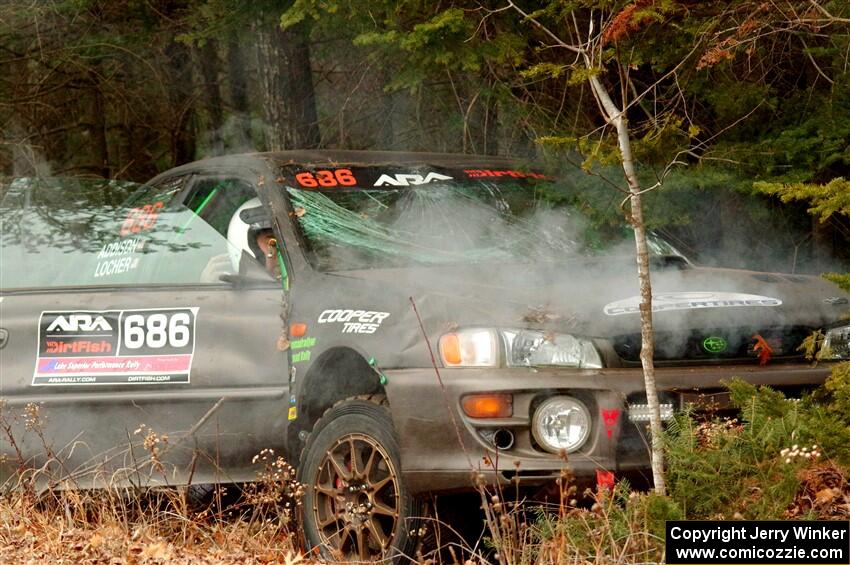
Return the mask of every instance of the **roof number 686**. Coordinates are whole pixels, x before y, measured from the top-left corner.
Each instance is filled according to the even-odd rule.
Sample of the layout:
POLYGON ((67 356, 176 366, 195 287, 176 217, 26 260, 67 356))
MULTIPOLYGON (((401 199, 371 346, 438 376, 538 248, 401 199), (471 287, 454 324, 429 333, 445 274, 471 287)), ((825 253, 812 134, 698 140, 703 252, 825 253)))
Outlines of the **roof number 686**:
POLYGON ((320 170, 313 172, 302 172, 295 175, 295 179, 300 186, 308 188, 325 187, 350 186, 355 186, 357 182, 351 169, 336 169, 334 170, 320 170))

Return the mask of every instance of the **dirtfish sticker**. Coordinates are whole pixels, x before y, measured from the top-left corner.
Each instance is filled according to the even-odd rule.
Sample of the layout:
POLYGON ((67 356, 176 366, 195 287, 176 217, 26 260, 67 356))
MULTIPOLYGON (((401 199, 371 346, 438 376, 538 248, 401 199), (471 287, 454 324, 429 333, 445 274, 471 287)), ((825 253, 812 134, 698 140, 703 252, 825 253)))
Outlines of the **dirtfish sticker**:
POLYGON ((329 323, 342 323, 342 328, 341 333, 374 334, 378 330, 384 320, 390 316, 389 312, 370 311, 343 309, 329 309, 322 312, 318 318, 318 323, 322 324, 329 323))
MULTIPOLYGON (((778 299, 764 296, 740 293, 720 292, 672 292, 652 296, 652 312, 713 308, 748 307, 772 307, 782 305, 782 301, 778 299)), ((613 316, 626 314, 639 313, 639 307, 641 299, 638 295, 611 303, 604 306, 603 310, 606 315, 613 316)))
POLYGON ((42 312, 40 317, 37 355, 32 385, 78 385, 188 383, 195 347, 195 323, 198 307, 143 310, 131 310, 42 312))

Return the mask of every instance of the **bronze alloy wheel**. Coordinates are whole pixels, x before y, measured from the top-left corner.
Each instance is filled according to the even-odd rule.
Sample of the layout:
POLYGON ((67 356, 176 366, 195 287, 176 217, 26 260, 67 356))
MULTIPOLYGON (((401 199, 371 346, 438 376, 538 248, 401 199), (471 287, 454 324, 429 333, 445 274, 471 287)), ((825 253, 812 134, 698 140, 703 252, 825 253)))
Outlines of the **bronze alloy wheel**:
POLYGON ((400 517, 401 506, 398 471, 389 455, 377 440, 363 433, 351 433, 339 437, 320 460, 313 482, 315 492, 311 509, 322 543, 339 559, 365 561, 382 559, 390 550, 400 517))

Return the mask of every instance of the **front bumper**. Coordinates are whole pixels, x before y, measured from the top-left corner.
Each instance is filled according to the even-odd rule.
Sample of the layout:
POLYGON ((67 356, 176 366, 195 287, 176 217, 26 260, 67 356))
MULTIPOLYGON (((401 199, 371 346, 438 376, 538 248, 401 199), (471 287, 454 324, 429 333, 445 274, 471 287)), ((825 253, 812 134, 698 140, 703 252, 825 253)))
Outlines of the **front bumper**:
MULTIPOLYGON (((440 369, 445 390, 440 388, 434 369, 386 370, 388 381, 386 388, 396 431, 400 442, 403 472, 413 493, 467 490, 473 487, 473 473, 478 473, 489 483, 507 483, 513 479, 527 486, 549 484, 567 465, 576 477, 590 477, 599 469, 620 472, 643 472, 650 466, 645 431, 647 423, 631 423, 627 411, 628 402, 642 402, 645 397, 643 372, 639 369, 565 370, 493 369, 440 369), (536 402, 554 394, 568 394, 582 400, 591 412, 593 422, 590 437, 580 450, 567 456, 567 461, 536 446, 530 433, 531 419, 536 402), (513 417, 501 419, 475 419, 467 417, 460 408, 460 399, 469 393, 506 392, 514 396, 513 417), (488 433, 500 429, 513 431, 515 442, 510 449, 498 452, 486 438, 488 433)), ((737 377, 753 384, 792 389, 807 388, 822 384, 830 372, 828 366, 813 367, 799 364, 777 365, 763 367, 750 365, 656 368, 656 383, 664 402, 673 402, 679 407, 704 393, 722 392, 724 382, 737 377)))

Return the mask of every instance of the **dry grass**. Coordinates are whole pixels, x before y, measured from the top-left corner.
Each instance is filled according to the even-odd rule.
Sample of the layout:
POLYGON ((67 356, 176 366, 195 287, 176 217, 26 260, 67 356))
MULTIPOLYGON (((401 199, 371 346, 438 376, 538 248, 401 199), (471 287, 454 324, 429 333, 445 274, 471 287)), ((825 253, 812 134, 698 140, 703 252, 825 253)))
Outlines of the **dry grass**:
POLYGON ((490 537, 487 544, 492 548, 491 560, 502 565, 562 565, 566 564, 591 565, 657 563, 663 559, 663 540, 661 536, 665 518, 671 518, 666 498, 629 492, 627 485, 622 484, 613 489, 599 487, 594 491, 586 491, 579 497, 570 472, 566 465, 558 480, 557 499, 548 503, 530 502, 519 497, 517 490, 479 486, 485 520, 490 537))
MULTIPOLYGON (((55 488, 67 473, 44 436, 38 407, 28 405, 23 413, 24 429, 38 437, 51 464, 32 469, 22 460, 4 461, 18 470, 13 477, 15 488, 6 488, 0 496, 0 563, 304 563, 316 560, 305 556, 296 516, 303 488, 295 479, 294 468, 270 450, 264 450, 253 459, 258 468, 257 481, 240 488, 229 486, 230 493, 219 490, 199 505, 185 488, 140 488, 112 486, 98 490, 55 488), (37 488, 49 469, 57 473, 46 490, 37 488)), ((519 488, 487 485, 479 473, 472 474, 479 496, 481 515, 476 518, 486 531, 478 540, 461 538, 420 548, 417 561, 427 563, 497 563, 501 565, 548 564, 600 565, 659 562, 664 551, 660 531, 674 506, 669 499, 630 493, 619 484, 613 491, 603 488, 585 495, 592 502, 582 505, 566 461, 553 498, 543 503, 526 500, 519 488)), ((160 452, 168 445, 168 439, 143 426, 135 435, 150 457, 149 472, 158 472, 160 452)), ((15 453, 16 443, 6 414, 0 409, 0 431, 15 453)), ((425 524, 433 528, 439 517, 425 517, 425 524)), ((485 464, 496 468, 498 463, 486 460, 485 464)), ((824 496, 822 487, 814 495, 824 496)))
POLYGON ((94 491, 60 490, 46 492, 37 497, 26 491, 13 491, 0 500, 0 562, 8 563, 164 563, 303 563, 291 517, 292 508, 283 506, 279 497, 280 487, 259 482, 257 487, 246 493, 235 503, 217 510, 215 501, 199 511, 187 503, 185 494, 175 489, 154 489, 139 491, 111 489, 94 491))
POLYGON ((302 559, 294 549, 290 539, 253 533, 243 524, 218 524, 208 527, 195 525, 184 529, 183 535, 172 535, 162 532, 161 524, 136 523, 130 524, 109 520, 98 523, 79 524, 49 512, 29 510, 22 514, 19 505, 4 503, 0 507, 0 560, 4 563, 42 563, 50 561, 62 563, 297 563, 302 559))
MULTIPOLYGON (((299 563, 316 562, 304 556, 295 516, 301 486, 292 479, 292 469, 280 458, 267 450, 256 457, 263 468, 256 483, 246 486, 237 497, 230 493, 211 497, 206 506, 191 505, 185 490, 161 488, 146 489, 50 490, 37 495, 30 488, 17 489, 0 498, 0 563, 209 563, 299 563)), ((615 494, 604 490, 594 494, 596 501, 592 509, 577 507, 569 473, 563 472, 559 501, 547 506, 528 502, 512 490, 478 484, 486 535, 478 540, 461 540, 450 547, 432 547, 418 554, 422 563, 575 564, 637 563, 658 560, 660 541, 645 531, 644 515, 632 509, 634 500, 615 500, 615 494)))
MULTIPOLYGON (((97 490, 78 489, 44 435, 39 405, 27 405, 21 415, 0 409, 0 430, 16 457, 8 457, 2 462, 15 470, 0 494, 0 563, 287 563, 304 563, 296 522, 297 510, 303 488, 295 479, 295 470, 271 450, 263 450, 252 461, 258 466, 257 481, 244 486, 215 489, 184 488, 146 488, 108 484, 97 490), (23 422, 23 433, 36 435, 44 449, 46 462, 33 469, 24 459, 13 431, 15 422, 23 422)), ((138 431, 142 446, 149 455, 148 472, 163 471, 158 455, 167 439, 144 427, 138 431)))

